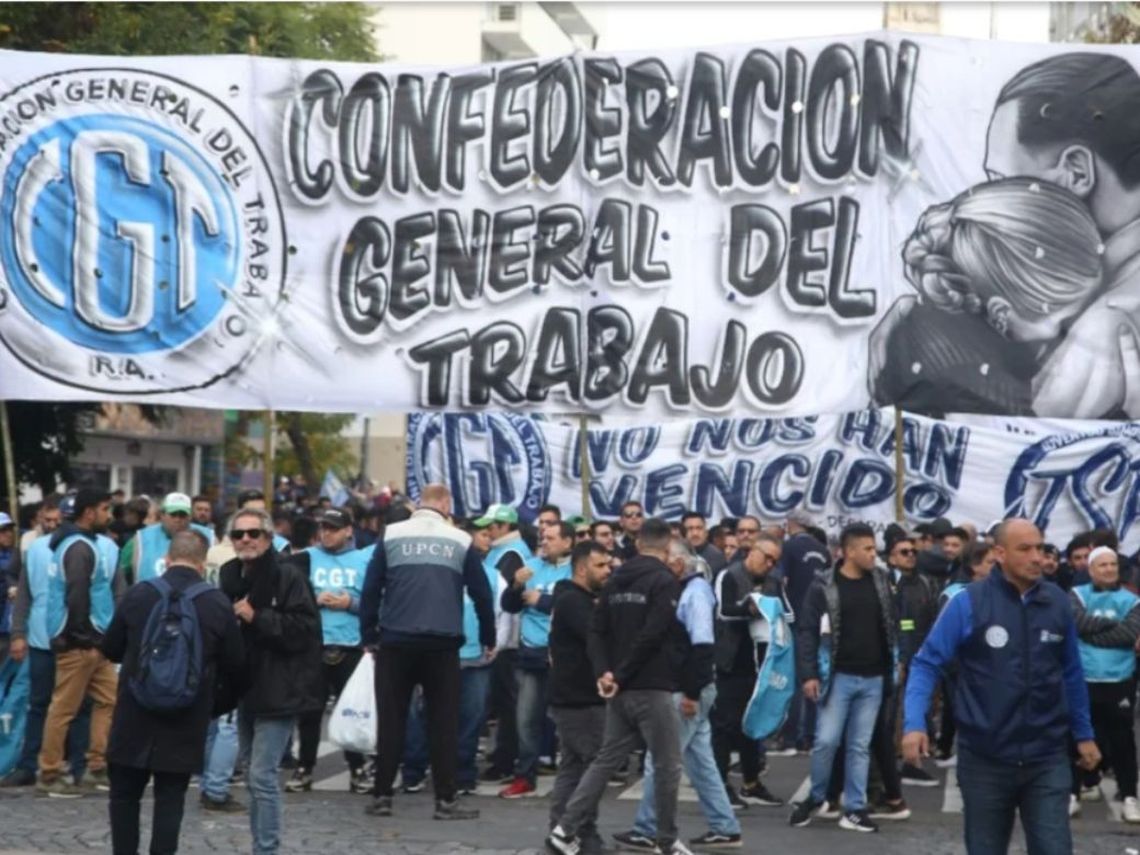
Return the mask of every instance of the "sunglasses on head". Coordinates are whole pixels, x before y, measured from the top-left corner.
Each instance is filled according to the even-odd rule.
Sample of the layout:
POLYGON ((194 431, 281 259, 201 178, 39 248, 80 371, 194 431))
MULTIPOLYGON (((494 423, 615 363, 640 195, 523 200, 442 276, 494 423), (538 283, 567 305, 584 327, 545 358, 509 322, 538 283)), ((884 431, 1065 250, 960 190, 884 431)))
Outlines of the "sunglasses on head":
POLYGON ((254 540, 260 539, 264 533, 260 528, 254 528, 250 529, 231 529, 229 535, 232 541, 239 541, 248 538, 254 540))

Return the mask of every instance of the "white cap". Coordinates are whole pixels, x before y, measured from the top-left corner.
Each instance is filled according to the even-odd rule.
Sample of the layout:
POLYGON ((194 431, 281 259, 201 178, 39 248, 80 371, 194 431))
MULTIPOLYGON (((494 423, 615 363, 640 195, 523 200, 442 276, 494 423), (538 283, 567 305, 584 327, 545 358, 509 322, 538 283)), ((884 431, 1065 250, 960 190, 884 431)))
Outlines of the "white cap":
POLYGON ((0 528, 8 527, 14 525, 11 517, 6 513, 0 511, 0 528))
POLYGON ((1099 546, 1091 551, 1088 558, 1088 562, 1090 567, 1096 559, 1105 555, 1117 555, 1116 551, 1107 546, 1099 546))

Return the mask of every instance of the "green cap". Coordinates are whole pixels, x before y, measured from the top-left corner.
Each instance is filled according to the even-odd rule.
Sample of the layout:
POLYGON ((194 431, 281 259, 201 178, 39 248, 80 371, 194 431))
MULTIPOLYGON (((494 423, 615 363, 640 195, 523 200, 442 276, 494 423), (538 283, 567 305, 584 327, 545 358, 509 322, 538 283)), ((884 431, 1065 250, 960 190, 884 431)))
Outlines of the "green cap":
POLYGON ((473 525, 478 528, 484 528, 494 523, 505 523, 513 525, 517 525, 518 521, 518 514, 516 509, 506 504, 494 504, 489 506, 483 516, 475 520, 473 525))

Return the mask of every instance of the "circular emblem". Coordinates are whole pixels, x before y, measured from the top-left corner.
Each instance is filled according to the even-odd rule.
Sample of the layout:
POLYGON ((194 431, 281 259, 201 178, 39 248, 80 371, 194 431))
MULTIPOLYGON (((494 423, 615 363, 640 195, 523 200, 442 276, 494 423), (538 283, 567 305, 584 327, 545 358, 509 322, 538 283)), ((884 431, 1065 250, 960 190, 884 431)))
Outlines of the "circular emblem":
POLYGON ((1004 493, 1005 517, 1021 516, 1031 519, 1043 530, 1070 532, 1099 528, 1115 529, 1123 543, 1134 544, 1135 534, 1130 534, 1140 514, 1140 507, 1134 499, 1138 485, 1136 472, 1140 465, 1140 423, 1122 423, 1079 433, 1049 435, 1024 449, 1009 470, 1004 493))
POLYGON ((84 69, 51 74, 20 86, 0 99, 0 173, 5 191, 0 198, 0 339, 26 366, 58 382, 106 393, 150 394, 205 387, 239 367, 271 329, 285 273, 287 248, 282 217, 268 167, 255 141, 230 109, 210 94, 169 76, 132 69, 84 69))
POLYGON ((1002 627, 998 625, 992 625, 986 630, 985 637, 985 641, 991 648, 998 649, 1004 648, 1007 644, 1009 640, 1008 632, 1002 627))
POLYGON ((459 517, 480 513, 492 504, 501 503, 515 506, 522 520, 531 521, 537 517, 538 509, 548 501, 551 485, 551 467, 545 439, 533 418, 510 413, 494 414, 473 413, 457 414, 409 414, 408 427, 406 482, 410 496, 417 499, 423 487, 430 483, 444 483, 451 491, 454 511, 459 517))

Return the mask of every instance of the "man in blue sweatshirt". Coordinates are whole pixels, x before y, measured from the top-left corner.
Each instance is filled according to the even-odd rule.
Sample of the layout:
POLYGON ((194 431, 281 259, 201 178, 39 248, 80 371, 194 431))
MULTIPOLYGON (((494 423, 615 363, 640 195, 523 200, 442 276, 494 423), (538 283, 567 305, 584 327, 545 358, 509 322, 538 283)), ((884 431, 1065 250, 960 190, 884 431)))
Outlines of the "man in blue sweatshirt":
POLYGON ((1009 519, 996 530, 995 566, 989 577, 970 584, 963 594, 951 599, 911 664, 905 696, 904 761, 915 765, 930 751, 925 717, 941 669, 956 658, 959 669, 954 705, 959 739, 957 773, 964 804, 965 842, 970 855, 1007 852, 1016 813, 1020 813, 1030 855, 1059 855, 1073 851, 1068 812, 1070 790, 1069 737, 1075 738, 1082 768, 1094 769, 1100 761, 1090 720, 1088 694, 1081 668, 1075 624, 1065 593, 1058 586, 1041 584, 1043 549, 1042 533, 1027 519, 1009 519))
POLYGON ((570 555, 574 545, 574 528, 567 522, 550 523, 542 528, 539 557, 531 559, 516 572, 513 584, 502 593, 501 605, 504 612, 521 614, 519 647, 516 660, 516 673, 518 681, 517 719, 519 746, 515 780, 499 792, 500 797, 510 799, 529 797, 536 794, 536 778, 547 706, 546 698, 549 667, 549 638, 554 586, 571 577, 570 555))

